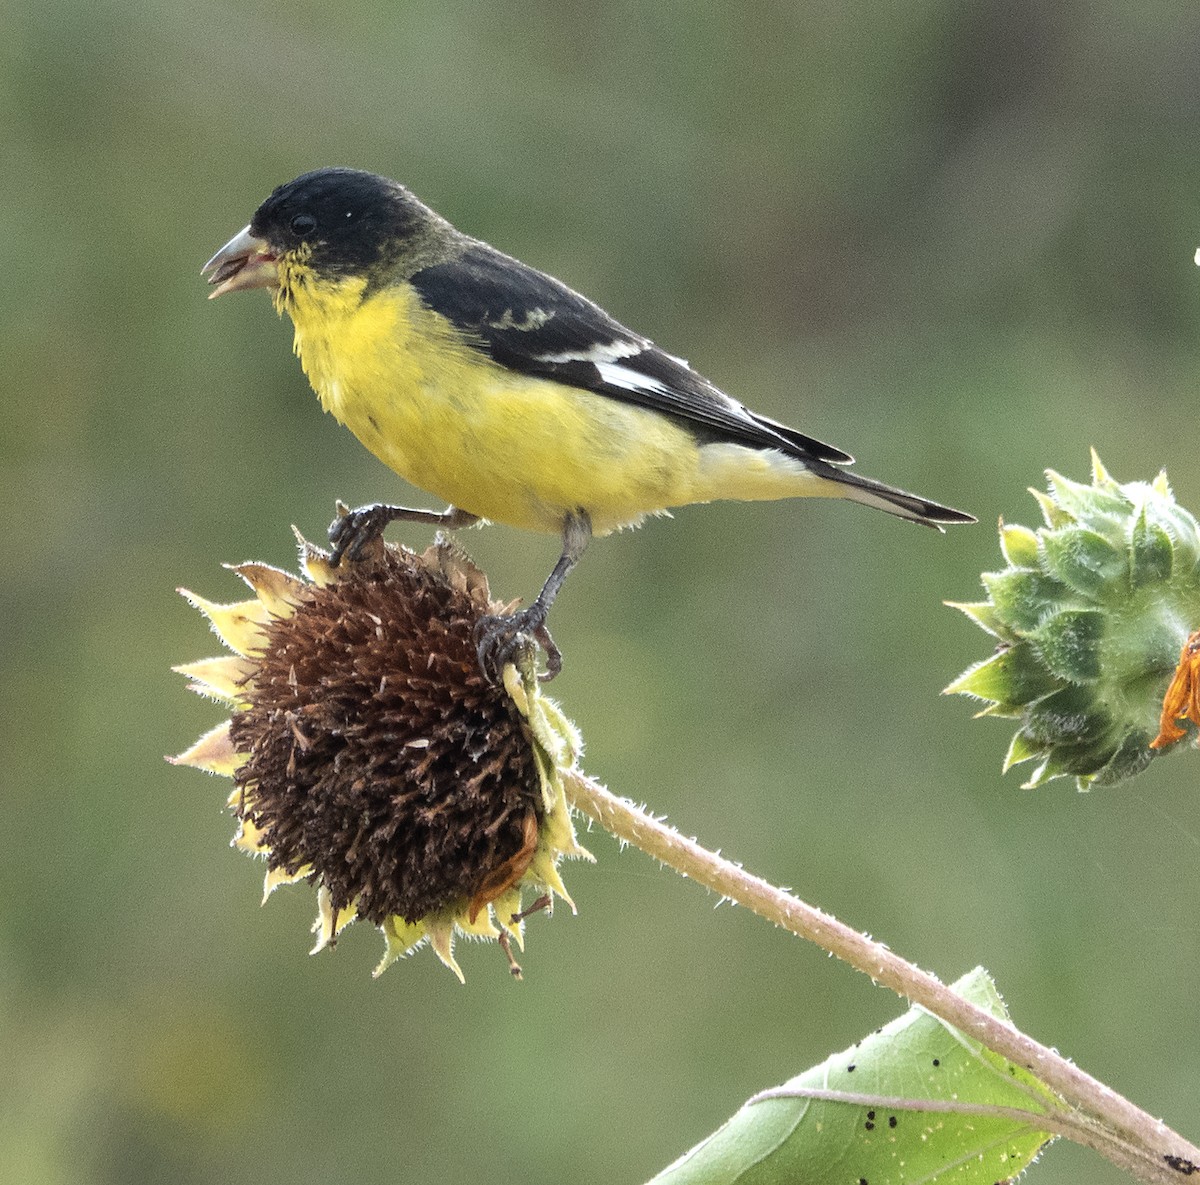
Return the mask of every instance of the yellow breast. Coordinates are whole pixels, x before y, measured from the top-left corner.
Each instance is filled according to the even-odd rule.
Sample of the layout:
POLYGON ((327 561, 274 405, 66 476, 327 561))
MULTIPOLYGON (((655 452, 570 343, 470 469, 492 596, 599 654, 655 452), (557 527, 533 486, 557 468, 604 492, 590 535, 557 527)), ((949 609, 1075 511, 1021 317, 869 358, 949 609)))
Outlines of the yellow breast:
POLYGON ((700 452, 691 434, 660 414, 551 381, 521 376, 496 364, 444 318, 423 306, 410 287, 402 285, 366 294, 365 280, 315 281, 311 274, 295 276, 279 302, 295 323, 295 350, 325 409, 352 430, 369 450, 411 483, 479 517, 526 528, 558 532, 567 510, 586 509, 597 535, 637 521, 645 515, 702 498, 700 452))

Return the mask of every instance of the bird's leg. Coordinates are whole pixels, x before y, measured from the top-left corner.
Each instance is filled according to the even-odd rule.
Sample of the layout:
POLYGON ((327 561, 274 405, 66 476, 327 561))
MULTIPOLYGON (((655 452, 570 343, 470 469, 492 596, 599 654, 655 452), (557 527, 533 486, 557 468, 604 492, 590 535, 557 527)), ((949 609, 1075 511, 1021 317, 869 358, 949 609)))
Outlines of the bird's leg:
POLYGON ((331 565, 337 567, 344 557, 353 562, 362 559, 368 545, 381 537, 386 526, 393 521, 406 521, 430 524, 452 529, 470 525, 478 521, 478 516, 451 506, 442 512, 382 504, 370 504, 353 509, 349 509, 338 503, 338 516, 329 526, 328 537, 332 548, 331 565))
POLYGON ((480 665, 485 675, 494 682, 500 681, 504 667, 530 638, 540 644, 547 657, 547 671, 541 678, 547 682, 561 671, 562 658, 545 625, 548 613, 567 575, 580 559, 587 547, 592 535, 591 519, 585 510, 579 509, 565 514, 562 531, 563 549, 559 559, 535 600, 529 607, 506 615, 488 615, 478 621, 475 628, 475 638, 480 665))

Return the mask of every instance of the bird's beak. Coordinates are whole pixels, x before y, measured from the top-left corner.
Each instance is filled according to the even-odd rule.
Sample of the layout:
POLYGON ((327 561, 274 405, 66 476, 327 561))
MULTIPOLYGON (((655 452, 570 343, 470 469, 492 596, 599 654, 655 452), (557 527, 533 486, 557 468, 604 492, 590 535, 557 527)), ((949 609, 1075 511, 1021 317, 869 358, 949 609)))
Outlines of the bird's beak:
POLYGON ((279 282, 277 256, 271 252, 265 241, 251 234, 248 225, 222 247, 202 268, 202 275, 208 274, 208 283, 216 286, 210 294, 210 299, 228 292, 258 287, 276 287, 279 282))

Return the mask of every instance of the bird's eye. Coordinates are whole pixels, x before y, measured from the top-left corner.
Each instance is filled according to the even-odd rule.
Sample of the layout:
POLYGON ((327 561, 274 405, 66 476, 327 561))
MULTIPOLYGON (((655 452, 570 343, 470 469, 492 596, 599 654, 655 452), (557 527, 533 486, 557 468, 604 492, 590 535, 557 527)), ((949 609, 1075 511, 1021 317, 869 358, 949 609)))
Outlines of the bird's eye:
POLYGON ((290 222, 290 228, 294 234, 302 237, 310 234, 317 228, 317 219, 310 214, 302 213, 294 216, 290 222))

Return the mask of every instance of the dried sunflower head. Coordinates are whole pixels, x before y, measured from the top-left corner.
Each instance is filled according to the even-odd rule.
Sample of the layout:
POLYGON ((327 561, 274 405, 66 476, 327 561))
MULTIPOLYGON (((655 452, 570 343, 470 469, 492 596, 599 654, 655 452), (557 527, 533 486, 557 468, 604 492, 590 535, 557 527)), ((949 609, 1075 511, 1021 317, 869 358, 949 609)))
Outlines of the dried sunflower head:
POLYGON ((462 979, 452 948, 456 933, 523 944, 522 892, 528 887, 549 903, 556 894, 574 908, 556 869, 561 856, 587 856, 575 839, 560 774, 574 765, 581 744, 573 727, 538 689, 531 649, 525 662, 506 668, 502 687, 490 684, 480 671, 473 637, 476 620, 501 608, 489 601, 486 578, 457 546, 441 538, 422 555, 381 543, 369 558, 333 569, 325 553, 301 540, 302 578, 256 562, 233 567, 256 594, 251 600, 220 606, 182 590, 234 654, 176 667, 196 690, 232 705, 233 715, 173 761, 232 777, 229 804, 240 822, 234 845, 267 861, 266 896, 280 885, 307 879, 318 888, 317 951, 333 943, 339 931, 359 917, 379 926, 387 944, 377 973, 427 940, 444 963, 462 979))

